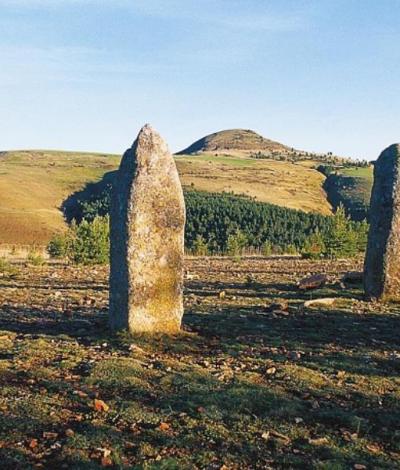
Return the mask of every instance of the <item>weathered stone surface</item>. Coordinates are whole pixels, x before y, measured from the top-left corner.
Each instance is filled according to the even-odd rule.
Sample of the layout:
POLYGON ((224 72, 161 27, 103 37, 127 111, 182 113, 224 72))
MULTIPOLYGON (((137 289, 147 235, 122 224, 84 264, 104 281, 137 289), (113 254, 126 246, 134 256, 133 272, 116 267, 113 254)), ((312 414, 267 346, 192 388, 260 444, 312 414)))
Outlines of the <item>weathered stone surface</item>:
POLYGON ((181 185, 174 160, 163 140, 150 126, 146 125, 140 132, 133 146, 124 153, 113 189, 110 224, 111 254, 110 281, 110 323, 113 330, 127 329, 132 333, 173 333, 179 331, 183 312, 183 273, 185 206, 181 185))
POLYGON ((376 298, 384 301, 395 300, 400 300, 400 164, 400 144, 394 144, 383 151, 375 164, 374 173, 374 182, 371 196, 370 215, 370 227, 364 269, 364 285, 367 298, 371 299, 376 298))

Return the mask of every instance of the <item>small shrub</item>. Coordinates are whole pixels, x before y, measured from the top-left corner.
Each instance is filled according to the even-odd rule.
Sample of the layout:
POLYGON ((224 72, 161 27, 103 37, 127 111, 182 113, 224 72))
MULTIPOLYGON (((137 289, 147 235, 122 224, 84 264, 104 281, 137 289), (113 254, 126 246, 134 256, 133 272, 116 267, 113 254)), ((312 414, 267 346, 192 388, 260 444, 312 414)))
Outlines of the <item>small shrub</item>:
POLYGON ((267 240, 263 243, 262 248, 262 254, 267 257, 271 255, 273 250, 273 248, 272 243, 268 240, 267 240))
POLYGON ((28 263, 34 266, 41 266, 45 263, 45 259, 43 257, 40 253, 34 251, 30 251, 27 258, 28 263))
POLYGON ((104 217, 95 217, 92 222, 84 220, 79 224, 73 223, 70 230, 66 244, 68 258, 74 262, 80 264, 105 264, 109 262, 109 216, 104 217))
POLYGON ((194 255, 201 256, 205 256, 209 255, 209 248, 207 243, 204 238, 200 235, 197 235, 197 236, 193 244, 193 248, 192 251, 194 255))
POLYGON ((240 256, 243 252, 244 248, 248 245, 248 239, 246 235, 242 231, 238 229, 236 232, 229 235, 227 241, 227 252, 230 256, 234 256, 236 257, 240 256))
POLYGON ((0 257, 0 273, 3 275, 14 275, 18 273, 18 269, 9 262, 6 258, 2 257, 1 259, 0 257))
POLYGON ((357 242, 357 234, 349 217, 346 216, 344 207, 340 205, 332 219, 332 222, 326 234, 324 241, 325 245, 325 249, 324 253, 326 257, 332 259, 353 257, 358 253, 357 242))
POLYGON ((54 236, 47 246, 47 250, 52 257, 59 258, 65 258, 75 263, 88 265, 91 264, 107 264, 109 261, 109 216, 104 217, 98 216, 90 220, 83 219, 78 225, 74 220, 66 233, 54 235, 54 236))
POLYGON ((71 238, 66 234, 55 234, 50 241, 47 247, 47 251, 52 258, 63 258, 67 257, 68 251, 68 245, 71 238))
POLYGON ((284 253, 288 255, 297 255, 298 253, 298 251, 295 245, 291 244, 289 244, 284 247, 284 253))
POLYGON ((317 230, 311 234, 306 240, 301 251, 303 257, 307 259, 318 259, 323 257, 325 252, 325 245, 324 238, 320 232, 317 230))

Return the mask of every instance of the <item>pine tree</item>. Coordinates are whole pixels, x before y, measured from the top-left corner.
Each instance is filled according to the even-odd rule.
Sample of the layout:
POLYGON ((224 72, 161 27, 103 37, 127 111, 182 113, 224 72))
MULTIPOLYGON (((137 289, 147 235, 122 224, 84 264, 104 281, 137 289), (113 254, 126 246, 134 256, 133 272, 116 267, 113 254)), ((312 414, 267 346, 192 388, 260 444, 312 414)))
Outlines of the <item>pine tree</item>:
POLYGON ((330 228, 328 230, 324 240, 325 246, 325 256, 332 259, 336 259, 342 257, 353 257, 357 252, 357 235, 353 229, 350 219, 346 215, 343 205, 341 204, 338 208, 332 219, 330 228))
POLYGON ((197 235, 195 240, 193 244, 193 254, 197 255, 198 256, 205 256, 209 254, 209 250, 208 245, 204 239, 201 235, 197 235))

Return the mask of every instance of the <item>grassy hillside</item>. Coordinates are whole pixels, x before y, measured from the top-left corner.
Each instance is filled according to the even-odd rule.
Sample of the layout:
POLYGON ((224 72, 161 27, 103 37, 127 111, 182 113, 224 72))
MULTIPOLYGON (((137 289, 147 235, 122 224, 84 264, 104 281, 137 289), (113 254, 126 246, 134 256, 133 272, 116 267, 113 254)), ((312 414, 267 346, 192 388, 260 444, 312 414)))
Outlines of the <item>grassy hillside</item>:
POLYGON ((213 192, 233 192, 237 194, 243 194, 253 197, 262 202, 266 202, 304 211, 313 211, 328 215, 332 211, 322 187, 325 177, 315 170, 299 163, 283 162, 271 160, 256 160, 249 157, 234 157, 220 155, 216 157, 210 154, 203 154, 199 156, 180 156, 176 158, 178 169, 181 175, 183 185, 192 187, 199 190, 213 192))
MULTIPOLYGON (((61 230, 66 227, 60 207, 70 195, 81 190, 89 183, 101 180, 105 174, 117 168, 121 157, 114 155, 49 151, 14 151, 0 153, 0 243, 17 244, 45 244, 54 232, 61 230)), ((310 167, 310 162, 289 162, 264 159, 258 160, 244 155, 240 156, 218 155, 204 153, 196 156, 190 155, 177 156, 176 160, 183 186, 194 189, 211 192, 230 192, 251 196, 260 201, 291 208, 328 214, 332 211, 323 188, 325 178, 321 173, 310 167)))
POLYGON ((119 162, 120 157, 100 154, 74 153, 49 151, 18 151, 0 153, 0 242, 14 244, 45 244, 54 232, 64 227, 64 222, 62 214, 59 208, 66 197, 75 191, 80 189, 88 182, 101 179, 106 172, 116 168, 119 162))

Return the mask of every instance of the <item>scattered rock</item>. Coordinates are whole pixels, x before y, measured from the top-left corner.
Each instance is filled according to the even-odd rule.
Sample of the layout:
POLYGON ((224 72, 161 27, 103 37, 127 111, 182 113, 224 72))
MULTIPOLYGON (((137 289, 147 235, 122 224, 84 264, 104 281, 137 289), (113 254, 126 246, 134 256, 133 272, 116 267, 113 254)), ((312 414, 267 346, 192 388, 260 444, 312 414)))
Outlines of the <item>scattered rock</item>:
POLYGON ((314 289, 322 287, 327 283, 328 279, 327 275, 325 274, 319 273, 321 274, 317 274, 310 276, 306 277, 300 280, 298 284, 298 288, 302 290, 307 290, 314 289))
POLYGON ((320 299, 315 299, 304 302, 304 306, 305 308, 323 306, 325 307, 334 305, 337 300, 336 298, 318 298, 320 299))
POLYGON ((267 311, 271 312, 280 311, 287 311, 289 306, 288 301, 283 299, 282 300, 278 300, 267 306, 267 311))
POLYGON ((355 271, 348 271, 342 276, 341 281, 342 283, 347 284, 355 284, 362 283, 363 281, 363 272, 355 271))
POLYGON ((105 412, 109 411, 110 407, 102 400, 98 399, 94 399, 94 409, 97 411, 105 412))
POLYGON ((65 432, 65 435, 68 437, 72 437, 76 434, 75 433, 72 429, 68 428, 65 432))
POLYGON ((165 422, 161 422, 159 426, 159 429, 162 431, 168 431, 170 429, 170 425, 169 424, 165 422))
POLYGON ((309 441, 308 442, 313 445, 319 446, 323 445, 327 445, 329 442, 329 440, 325 437, 320 437, 322 438, 309 439, 309 441))

